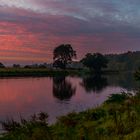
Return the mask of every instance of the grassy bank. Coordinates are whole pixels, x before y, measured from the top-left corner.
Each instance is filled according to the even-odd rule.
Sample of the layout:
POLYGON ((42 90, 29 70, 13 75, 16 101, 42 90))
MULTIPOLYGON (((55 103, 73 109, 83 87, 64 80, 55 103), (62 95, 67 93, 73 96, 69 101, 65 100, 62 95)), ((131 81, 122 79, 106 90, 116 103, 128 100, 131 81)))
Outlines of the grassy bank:
POLYGON ((0 77, 40 77, 51 76, 66 75, 64 76, 71 75, 78 75, 82 73, 81 71, 75 70, 56 70, 44 68, 0 68, 0 77))
POLYGON ((9 131, 0 139, 1 140, 139 140, 140 134, 140 93, 136 93, 138 94, 136 96, 132 96, 131 94, 122 93, 121 95, 119 94, 112 95, 103 105, 95 109, 91 109, 83 112, 77 113, 71 113, 58 119, 57 123, 53 125, 49 126, 48 126, 47 122, 47 118, 48 116, 44 113, 40 113, 37 115, 32 116, 30 120, 27 121, 21 118, 21 123, 18 123, 12 120, 11 121, 7 121, 3 123, 4 128, 9 131))
MULTIPOLYGON (((94 73, 93 71, 85 70, 77 70, 79 69, 75 70, 69 69, 63 70, 55 69, 39 68, 0 68, 0 77, 40 77, 51 76, 49 77, 54 76, 63 75, 67 76, 68 75, 72 75, 81 76, 86 74, 87 75, 93 74, 94 73)), ((120 72, 114 71, 103 71, 102 74, 117 74, 120 72)))

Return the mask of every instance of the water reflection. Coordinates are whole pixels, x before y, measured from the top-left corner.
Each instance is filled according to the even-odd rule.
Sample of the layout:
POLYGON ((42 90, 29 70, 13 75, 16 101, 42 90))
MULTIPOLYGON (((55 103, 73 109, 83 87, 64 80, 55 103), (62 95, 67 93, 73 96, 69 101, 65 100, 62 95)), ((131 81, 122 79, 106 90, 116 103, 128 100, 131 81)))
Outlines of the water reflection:
POLYGON ((74 95, 76 91, 76 87, 71 85, 73 84, 68 80, 67 80, 65 76, 56 76, 58 77, 54 77, 53 80, 53 96, 60 100, 68 100, 74 95))
POLYGON ((89 75, 89 76, 83 78, 81 85, 84 87, 87 93, 95 92, 98 93, 102 92, 102 90, 108 86, 108 83, 106 78, 101 76, 102 75, 97 75, 93 76, 89 75))
POLYGON ((127 73, 122 73, 114 75, 107 75, 106 77, 109 85, 112 86, 118 86, 123 88, 129 91, 136 90, 140 88, 140 82, 135 80, 134 75, 133 73, 129 72, 127 73))
POLYGON ((40 111, 49 113, 49 122, 54 122, 57 117, 61 116, 73 111, 79 112, 96 106, 101 104, 107 99, 110 94, 114 93, 118 93, 124 90, 130 90, 138 87, 140 84, 133 79, 133 75, 129 74, 125 74, 119 75, 94 76, 92 75, 85 77, 57 77, 51 78, 47 77, 37 78, 20 78, 0 79, 0 121, 8 117, 13 117, 18 120, 20 113, 24 118, 28 118, 31 115, 40 111), (95 94, 87 94, 91 92, 95 94))

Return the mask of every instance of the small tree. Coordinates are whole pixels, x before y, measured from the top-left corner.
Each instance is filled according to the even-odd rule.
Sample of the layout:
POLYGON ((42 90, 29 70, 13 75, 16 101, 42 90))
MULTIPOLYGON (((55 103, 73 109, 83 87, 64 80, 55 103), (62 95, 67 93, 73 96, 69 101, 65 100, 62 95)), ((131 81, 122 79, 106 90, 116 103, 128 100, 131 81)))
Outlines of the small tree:
POLYGON ((76 50, 75 52, 70 44, 63 44, 59 46, 54 49, 53 54, 54 58, 53 56, 54 61, 53 66, 58 67, 64 69, 65 69, 67 64, 72 62, 72 58, 76 57, 76 50))
POLYGON ((100 73, 102 70, 102 68, 107 68, 108 60, 107 61, 106 57, 99 53, 92 54, 88 53, 85 57, 85 59, 84 57, 81 61, 84 65, 90 69, 95 71, 95 73, 100 73))
POLYGON ((0 68, 5 68, 5 65, 4 64, 0 62, 0 68))
POLYGON ((13 64, 13 68, 20 68, 21 67, 20 64, 13 64))

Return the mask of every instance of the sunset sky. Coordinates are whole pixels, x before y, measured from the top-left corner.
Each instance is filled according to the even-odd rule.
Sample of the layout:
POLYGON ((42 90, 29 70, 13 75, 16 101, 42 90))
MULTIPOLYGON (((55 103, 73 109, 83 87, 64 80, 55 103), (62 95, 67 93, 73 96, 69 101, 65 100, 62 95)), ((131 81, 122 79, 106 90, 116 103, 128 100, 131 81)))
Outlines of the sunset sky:
POLYGON ((135 51, 136 50, 140 50, 140 0, 0 0, 0 61, 8 64, 11 63, 33 63, 52 62, 52 52, 54 48, 60 44, 66 43, 70 43, 77 52, 79 59, 84 56, 88 52, 115 53, 125 52, 129 50, 135 51))

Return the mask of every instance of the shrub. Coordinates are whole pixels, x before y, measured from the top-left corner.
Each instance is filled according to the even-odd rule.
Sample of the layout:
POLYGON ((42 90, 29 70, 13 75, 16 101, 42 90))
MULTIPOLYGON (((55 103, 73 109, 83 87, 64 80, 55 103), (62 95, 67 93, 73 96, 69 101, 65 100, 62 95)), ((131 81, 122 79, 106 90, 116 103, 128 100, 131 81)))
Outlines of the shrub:
POLYGON ((124 101, 130 97, 132 95, 129 93, 122 92, 121 94, 111 94, 106 102, 107 103, 120 103, 124 101))

